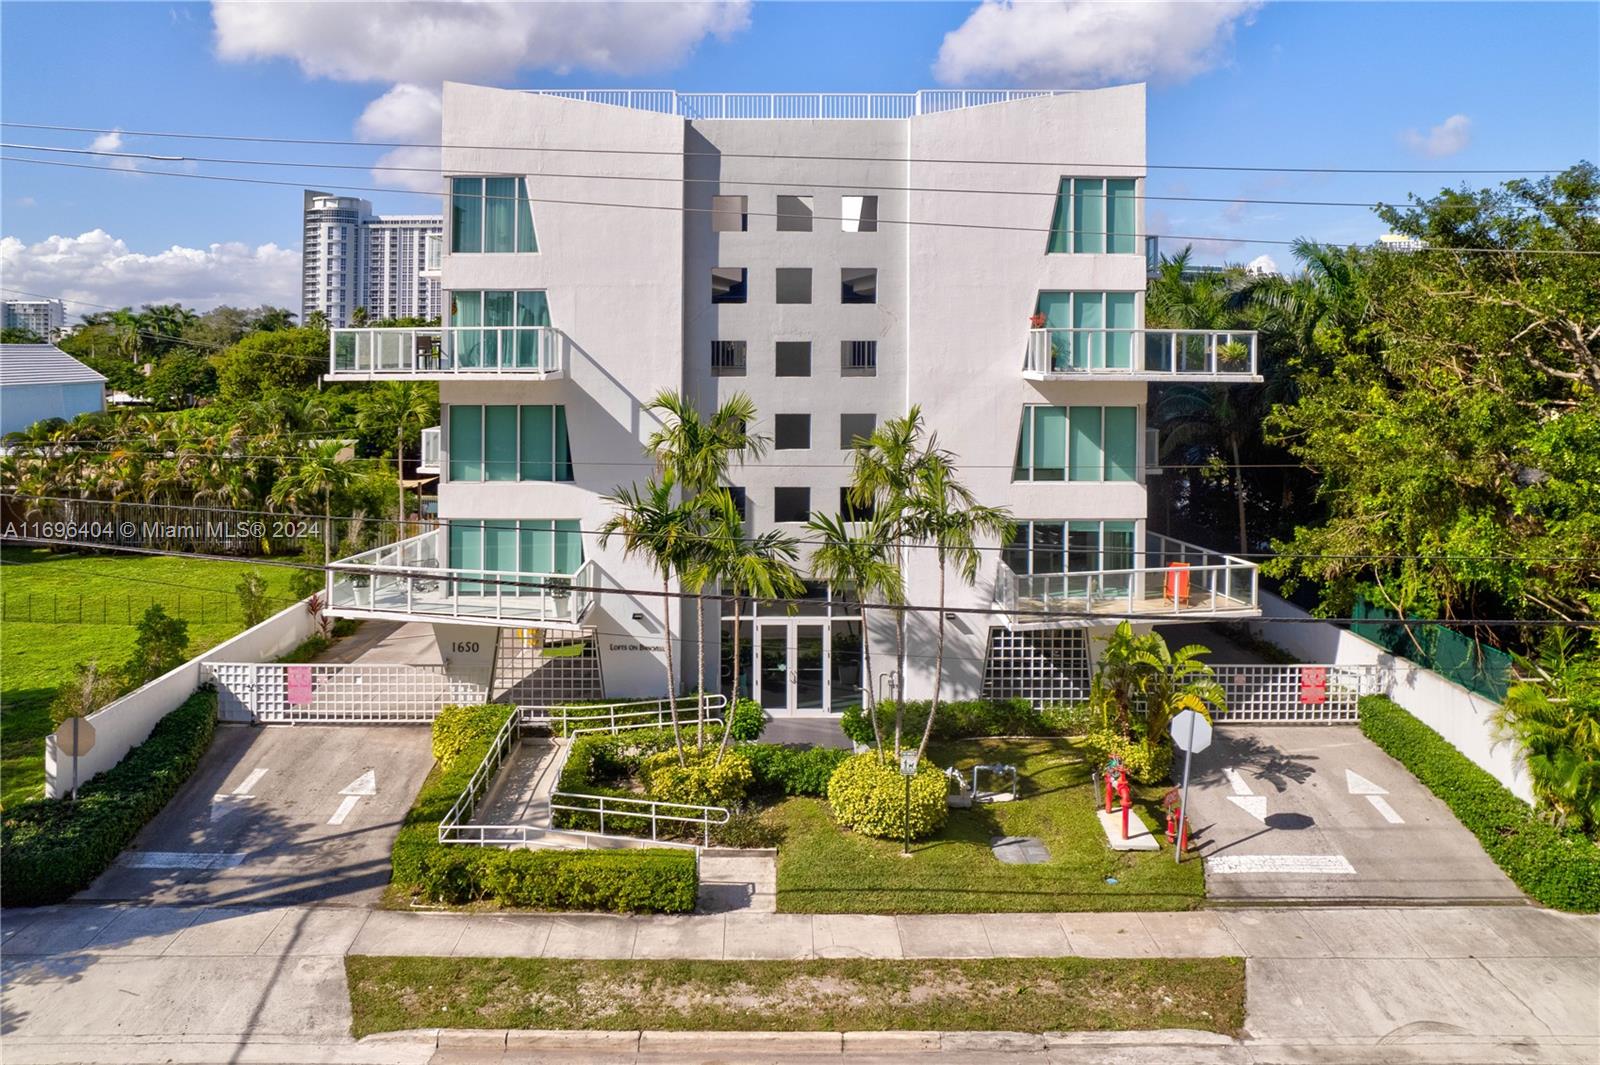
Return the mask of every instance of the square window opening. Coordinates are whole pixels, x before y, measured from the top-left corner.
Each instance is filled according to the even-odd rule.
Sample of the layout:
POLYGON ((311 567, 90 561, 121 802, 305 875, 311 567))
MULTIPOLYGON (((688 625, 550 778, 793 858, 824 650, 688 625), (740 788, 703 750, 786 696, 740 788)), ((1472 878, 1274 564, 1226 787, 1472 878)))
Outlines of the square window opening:
POLYGON ((745 232, 748 224, 747 197, 743 195, 714 195, 712 199, 712 231, 717 232, 745 232))
POLYGON ((776 268, 776 304, 811 304, 811 276, 812 272, 810 268, 780 268, 776 268))
POLYGON ((777 198, 776 212, 777 232, 810 232, 813 228, 813 200, 811 196, 791 195, 779 194, 777 198))
POLYGON ((779 523, 804 523, 810 519, 810 487, 775 487, 774 492, 774 510, 773 521, 779 523))
POLYGON ((876 427, 876 415, 872 413, 846 413, 840 415, 840 449, 850 450, 864 443, 870 438, 876 427))
POLYGON ((841 198, 841 231, 846 232, 876 232, 878 227, 878 197, 874 195, 846 195, 841 198))
POLYGON ((841 371, 843 376, 875 376, 877 367, 877 340, 848 340, 841 342, 841 371))
POLYGON ((711 368, 714 376, 743 376, 746 372, 747 342, 742 340, 713 340, 711 346, 711 368))
POLYGON ((741 304, 747 302, 747 270, 743 268, 713 268, 711 272, 712 304, 741 304))
POLYGON ((877 270, 873 268, 841 268, 842 291, 841 302, 845 304, 869 304, 876 303, 877 291, 877 270))
POLYGON ((875 502, 869 501, 863 505, 855 503, 851 487, 841 487, 839 491, 839 508, 838 512, 842 520, 846 522, 859 522, 872 520, 875 512, 875 502))
POLYGON ((810 426, 811 420, 809 414, 776 414, 774 422, 774 450, 805 450, 810 448, 810 426))
POLYGON ((776 345, 776 359, 775 376, 780 377, 809 377, 811 373, 811 344, 807 341, 778 341, 776 345))

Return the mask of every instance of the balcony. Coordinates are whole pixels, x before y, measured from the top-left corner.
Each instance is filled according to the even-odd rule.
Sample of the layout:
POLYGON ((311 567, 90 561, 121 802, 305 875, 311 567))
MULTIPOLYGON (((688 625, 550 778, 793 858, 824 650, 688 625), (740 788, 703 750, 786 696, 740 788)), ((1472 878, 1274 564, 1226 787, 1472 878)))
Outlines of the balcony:
POLYGON ((1025 379, 1040 381, 1127 381, 1240 383, 1262 381, 1257 369, 1257 333, 1242 331, 1096 328, 1040 328, 1030 330, 1023 369, 1025 379))
POLYGON ((440 461, 441 453, 441 427, 435 426, 421 430, 421 457, 416 468, 419 473, 438 475, 441 471, 440 461))
POLYGON ((1019 575, 1003 560, 997 564, 993 604, 1010 615, 1014 628, 1079 627, 1128 620, 1179 620, 1259 616, 1259 570, 1255 563, 1156 534, 1148 534, 1142 564, 1134 568, 1019 575))
POLYGON ((529 626, 579 633, 596 597, 590 589, 604 578, 596 563, 588 560, 575 574, 533 573, 475 569, 467 570, 440 566, 447 550, 446 530, 439 529, 334 562, 327 576, 326 593, 329 616, 381 620, 450 622, 498 627, 529 626))
POLYGON ((510 326, 488 327, 463 326, 459 327, 379 328, 337 328, 330 332, 330 369, 326 380, 376 380, 404 378, 434 380, 478 379, 540 381, 565 377, 571 340, 559 330, 548 326, 510 326))

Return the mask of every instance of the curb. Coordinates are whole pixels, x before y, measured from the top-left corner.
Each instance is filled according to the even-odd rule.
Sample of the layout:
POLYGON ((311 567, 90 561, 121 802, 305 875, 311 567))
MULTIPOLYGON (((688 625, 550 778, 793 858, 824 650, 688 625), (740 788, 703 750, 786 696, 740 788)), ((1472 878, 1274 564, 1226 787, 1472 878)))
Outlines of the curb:
POLYGON ((1171 1029, 1142 1031, 1029 1033, 1002 1031, 774 1031, 417 1029, 373 1034, 358 1041, 358 1045, 408 1045, 436 1049, 602 1050, 611 1052, 666 1053, 693 1048, 711 1052, 754 1051, 839 1055, 910 1052, 1015 1054, 1044 1052, 1051 1049, 1156 1046, 1236 1046, 1239 1042, 1230 1036, 1197 1030, 1171 1029))

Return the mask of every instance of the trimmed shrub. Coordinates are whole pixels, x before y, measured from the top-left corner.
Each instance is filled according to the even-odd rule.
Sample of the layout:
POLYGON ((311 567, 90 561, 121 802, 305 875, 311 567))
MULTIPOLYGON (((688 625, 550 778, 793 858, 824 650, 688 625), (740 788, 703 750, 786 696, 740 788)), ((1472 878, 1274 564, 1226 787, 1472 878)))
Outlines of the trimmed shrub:
POLYGON ((489 751, 495 736, 515 708, 496 704, 476 707, 445 707, 433 724, 433 747, 437 761, 404 819, 391 852, 392 882, 418 891, 421 885, 424 861, 434 849, 479 850, 438 843, 438 825, 467 786, 473 773, 489 751))
POLYGON ((146 740, 134 748, 116 766, 80 785, 78 801, 44 800, 22 803, 6 810, 0 828, 0 897, 7 906, 40 905, 63 901, 92 882, 166 804, 190 776, 212 740, 216 717, 216 694, 199 691, 159 721, 146 740))
POLYGON ((511 707, 501 704, 447 705, 442 708, 432 724, 432 752, 436 761, 442 766, 454 765, 467 747, 481 748, 473 762, 475 768, 487 752, 489 743, 508 719, 511 707))
MULTIPOLYGON (((1039 736, 1061 734, 1050 722, 1044 712, 1024 698, 941 701, 932 735, 934 739, 946 740, 985 736, 1039 736)), ((841 718, 841 727, 847 736, 857 743, 870 744, 873 740, 872 723, 863 706, 847 707, 841 718)), ((910 737, 913 744, 921 737, 932 700, 918 700, 906 703, 902 726, 903 734, 910 737)), ((893 734, 896 703, 886 699, 876 707, 880 729, 886 738, 893 734)))
POLYGON ((750 763, 740 752, 729 749, 718 763, 716 746, 701 751, 689 750, 684 753, 688 764, 680 766, 676 750, 661 751, 645 759, 641 771, 649 797, 668 802, 712 806, 735 806, 743 799, 754 778, 750 763))
POLYGON ((1366 736, 1401 763, 1449 807, 1461 823, 1473 833, 1488 854, 1520 888, 1542 904, 1564 910, 1588 913, 1600 912, 1600 847, 1579 832, 1558 830, 1445 739, 1385 696, 1367 696, 1360 700, 1360 727, 1366 736))
POLYGON ((1101 769, 1112 756, 1118 758, 1134 781, 1147 784, 1161 783, 1168 779, 1172 767, 1173 751, 1170 743, 1160 743, 1153 746, 1148 745, 1141 739, 1126 739, 1114 730, 1097 730, 1084 737, 1083 745, 1090 755, 1095 769, 1101 769))
POLYGON ((510 850, 465 846, 437 845, 422 857, 417 887, 428 899, 456 905, 489 900, 501 905, 551 910, 684 913, 694 909, 698 883, 693 852, 678 849, 598 850, 510 850))
POLYGON ((752 699, 741 698, 736 700, 728 717, 728 726, 734 741, 743 742, 752 742, 758 740, 765 729, 767 717, 760 705, 752 699))
POLYGON ((749 760, 754 776, 754 788, 758 791, 781 794, 787 797, 797 796, 826 797, 829 779, 841 763, 852 756, 851 751, 835 748, 772 744, 746 744, 738 750, 749 760))
MULTIPOLYGON (((828 787, 828 800, 835 818, 841 826, 878 838, 900 839, 907 829, 906 778, 901 775, 897 763, 891 760, 880 762, 875 752, 868 752, 847 758, 832 774, 828 787)), ((948 783, 942 771, 925 759, 910 780, 909 831, 911 839, 922 839, 934 833, 946 822, 948 783)))

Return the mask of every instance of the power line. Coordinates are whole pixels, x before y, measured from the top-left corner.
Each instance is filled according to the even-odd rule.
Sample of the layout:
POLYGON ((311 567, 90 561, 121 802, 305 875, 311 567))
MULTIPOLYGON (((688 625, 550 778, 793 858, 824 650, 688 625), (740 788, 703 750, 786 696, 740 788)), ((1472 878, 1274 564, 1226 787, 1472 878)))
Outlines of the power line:
POLYGON ((1278 166, 1254 166, 1231 164, 1189 164, 1134 162, 1013 160, 962 158, 824 155, 811 153, 780 153, 515 145, 450 144, 419 142, 292 138, 253 135, 134 130, 1 121, 0 125, 18 128, 173 139, 373 148, 414 148, 653 156, 680 158, 706 157, 716 159, 740 158, 842 162, 911 163, 999 166, 1036 166, 1070 170, 1079 167, 1133 170, 1179 170, 1262 173, 1447 175, 1552 174, 1566 168, 1370 168, 1278 166))
MULTIPOLYGON (((569 583, 543 580, 474 575, 456 580, 476 585, 573 593, 584 592, 594 595, 624 595, 634 599, 663 599, 721 602, 731 597, 723 594, 569 583)), ((1019 620, 1075 620, 1111 623, 1122 619, 1119 615, 1082 611, 1007 610, 994 607, 966 607, 932 604, 898 604, 861 602, 863 616, 867 610, 973 616, 997 616, 1019 620)), ((1504 626, 1563 626, 1575 628, 1600 628, 1600 619, 1409 618, 1383 622, 1410 625, 1417 624, 1504 626)), ((240 560, 227 556, 113 544, 87 545, 74 541, 32 537, 7 539, 12 541, 164 557, 177 557, 234 562, 240 560)), ((1238 620, 1193 611, 1185 613, 1129 615, 1136 620, 1151 622, 1185 622, 1238 620)), ((1248 617, 1254 623, 1294 624, 1305 623, 1373 623, 1373 618, 1279 617, 1248 617)), ((277 566, 311 572, 352 574, 353 568, 283 560, 262 560, 250 564, 277 566)), ((402 567, 362 566, 353 572, 416 578, 433 575, 402 567)), ((817 605, 818 600, 790 597, 758 600, 764 604, 799 607, 817 605)), ((535 628, 537 619, 498 619, 535 628)))
MULTIPOLYGON (((0 155, 0 161, 88 170, 127 175, 132 174, 305 189, 304 183, 233 175, 217 175, 163 171, 138 171, 53 160, 0 155)), ((683 214, 714 214, 716 209, 669 204, 651 204, 569 199, 529 196, 525 202, 543 204, 673 212, 683 214)), ((1426 246, 1416 251, 1453 254, 1553 255, 1600 256, 1600 250, 1561 248, 1517 248, 1426 246)), ((879 225, 925 226, 934 228, 1048 234, 1054 231, 1049 227, 999 225, 987 223, 880 218, 879 225)), ((1171 234, 1134 234, 1134 238, 1151 236, 1174 241, 1208 241, 1232 244, 1265 244, 1291 247, 1301 243, 1301 239, 1171 234)), ((444 198, 446 193, 429 193, 353 185, 328 185, 332 189, 428 196, 444 198)), ((781 217, 777 212, 744 212, 755 217, 781 217)), ((844 216, 813 215, 813 219, 844 221, 844 216)))

